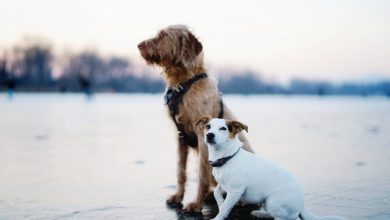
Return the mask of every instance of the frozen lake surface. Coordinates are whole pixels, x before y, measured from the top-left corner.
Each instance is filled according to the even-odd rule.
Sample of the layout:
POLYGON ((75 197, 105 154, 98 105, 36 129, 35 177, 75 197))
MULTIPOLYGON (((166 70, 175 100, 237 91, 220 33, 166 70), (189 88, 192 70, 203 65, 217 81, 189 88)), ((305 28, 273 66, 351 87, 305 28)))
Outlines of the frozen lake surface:
MULTIPOLYGON (((162 95, 130 95, 98 94, 90 102, 82 95, 38 94, 17 94, 11 102, 4 94, 0 94, 0 220, 25 219, 138 219, 142 220, 157 219, 185 219, 174 211, 166 208, 165 203, 166 197, 174 192, 176 180, 176 154, 175 131, 165 112, 162 95)), ((248 137, 256 152, 279 163, 296 175, 304 187, 308 209, 319 215, 340 215, 352 219, 390 219, 390 99, 375 97, 366 98, 358 97, 246 96, 224 96, 225 103, 233 110, 238 119, 249 126, 248 137)), ((188 188, 185 203, 194 198, 196 186, 196 156, 190 157, 188 188)), ((212 218, 217 211, 212 204, 204 207, 203 219, 212 218)), ((232 219, 250 219, 246 214, 236 214, 232 219)))

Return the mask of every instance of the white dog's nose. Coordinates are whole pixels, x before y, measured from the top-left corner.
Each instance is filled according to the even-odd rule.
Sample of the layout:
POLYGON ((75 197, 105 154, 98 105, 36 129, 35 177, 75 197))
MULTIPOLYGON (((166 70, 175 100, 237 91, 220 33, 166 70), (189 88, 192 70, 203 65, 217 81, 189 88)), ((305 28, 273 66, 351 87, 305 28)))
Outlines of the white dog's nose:
POLYGON ((213 133, 207 133, 206 136, 207 142, 214 142, 215 134, 213 133))

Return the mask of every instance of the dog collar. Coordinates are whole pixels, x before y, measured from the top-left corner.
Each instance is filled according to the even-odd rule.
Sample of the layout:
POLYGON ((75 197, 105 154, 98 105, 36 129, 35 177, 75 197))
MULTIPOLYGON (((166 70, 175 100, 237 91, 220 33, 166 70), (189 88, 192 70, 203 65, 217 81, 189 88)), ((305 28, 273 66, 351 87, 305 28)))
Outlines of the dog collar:
POLYGON ((213 162, 214 161, 209 161, 210 165, 213 167, 220 167, 222 166, 237 154, 241 148, 240 146, 239 148, 233 155, 226 157, 221 158, 213 162))

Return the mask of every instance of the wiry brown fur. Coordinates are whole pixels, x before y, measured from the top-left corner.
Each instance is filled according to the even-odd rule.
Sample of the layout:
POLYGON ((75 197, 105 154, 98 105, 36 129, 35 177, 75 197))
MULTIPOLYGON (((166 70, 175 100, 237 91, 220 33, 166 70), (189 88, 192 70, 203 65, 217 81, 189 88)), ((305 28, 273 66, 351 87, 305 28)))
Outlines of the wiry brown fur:
MULTIPOLYGON (((148 64, 157 65, 163 68, 163 75, 168 85, 174 87, 197 75, 205 72, 203 61, 203 46, 193 34, 189 31, 187 27, 180 25, 170 26, 162 30, 153 38, 141 42, 138 46, 141 54, 148 64)), ((197 134, 198 142, 197 150, 199 154, 199 178, 197 196, 196 200, 184 206, 184 211, 191 212, 200 211, 203 205, 204 200, 208 193, 210 185, 216 185, 211 175, 211 167, 208 162, 208 151, 204 139, 202 131, 196 128, 195 123, 200 117, 207 115, 213 117, 217 117, 220 111, 220 97, 219 92, 214 81, 209 78, 205 78, 194 83, 187 93, 185 94, 179 107, 180 114, 175 117, 177 122, 183 124, 185 132, 189 133, 193 132, 197 134)), ((185 190, 186 174, 186 166, 189 146, 182 146, 180 140, 178 146, 179 157, 177 177, 178 184, 176 193, 169 198, 167 202, 173 202, 180 203, 183 199, 185 190)), ((228 108, 224 105, 224 118, 231 120, 235 118, 228 108)), ((245 149, 252 151, 249 144, 243 135, 239 135, 245 149)))

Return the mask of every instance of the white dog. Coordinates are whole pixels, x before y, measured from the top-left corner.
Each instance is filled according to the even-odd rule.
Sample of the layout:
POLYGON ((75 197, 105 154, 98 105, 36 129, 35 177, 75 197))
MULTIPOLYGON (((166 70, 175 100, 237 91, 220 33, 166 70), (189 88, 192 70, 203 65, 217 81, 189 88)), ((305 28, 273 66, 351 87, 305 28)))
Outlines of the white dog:
POLYGON ((326 219, 345 219, 340 217, 317 217, 305 210, 304 203, 304 196, 303 191, 297 180, 287 171, 274 163, 252 153, 248 152, 241 148, 242 144, 236 135, 243 130, 248 130, 247 126, 237 121, 226 121, 223 119, 213 119, 209 117, 203 117, 198 120, 196 124, 199 128, 204 130, 205 141, 208 146, 209 158, 210 163, 213 167, 212 173, 218 183, 214 191, 214 195, 218 205, 219 213, 213 220, 224 220, 238 201, 248 204, 255 204, 262 205, 262 209, 254 211, 250 213, 256 217, 272 217, 277 220, 294 220, 298 218, 305 220, 326 219), (223 198, 223 192, 227 193, 226 199, 223 198))

